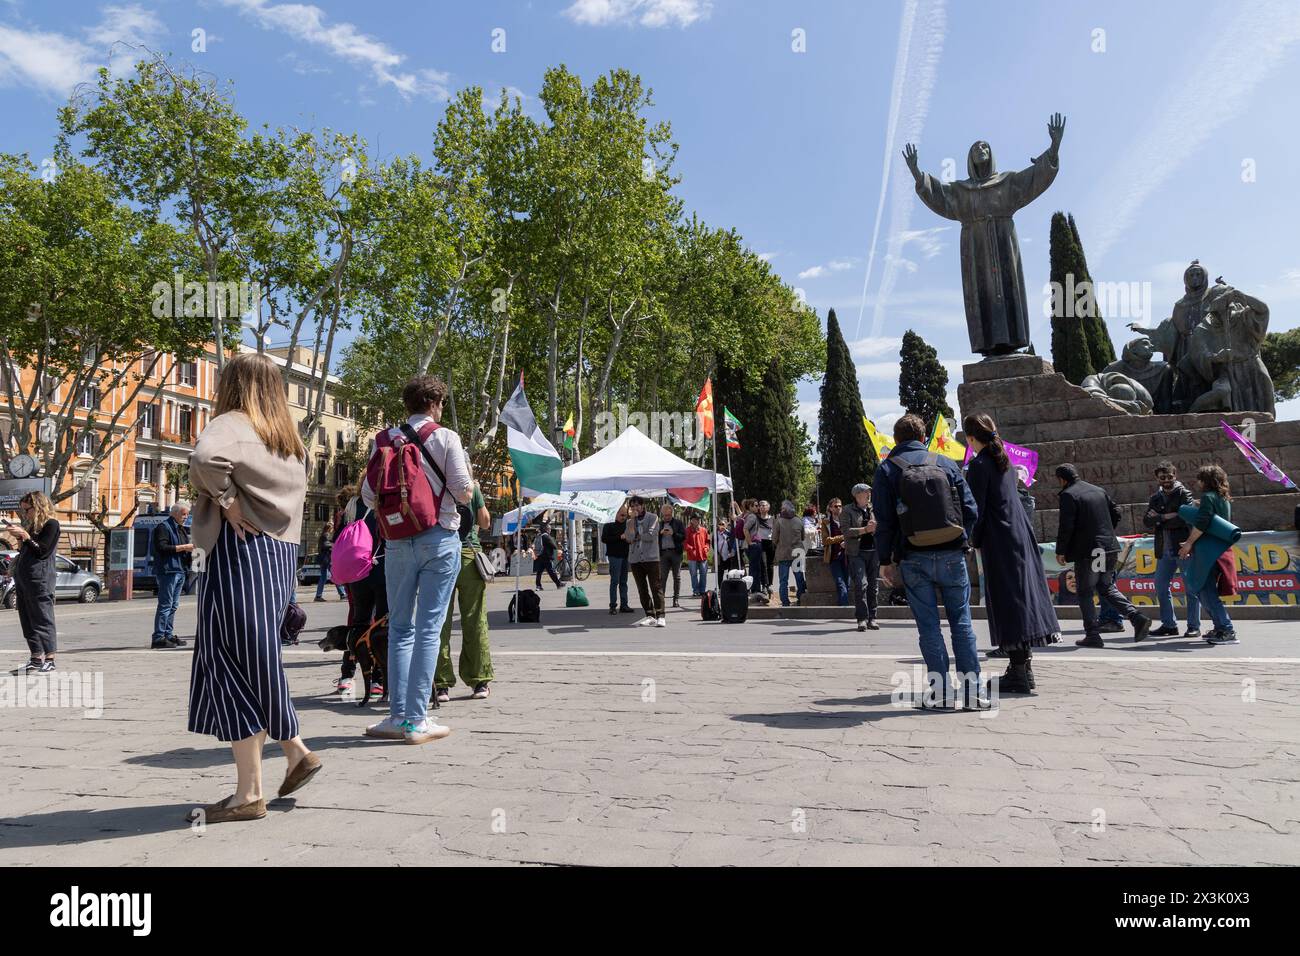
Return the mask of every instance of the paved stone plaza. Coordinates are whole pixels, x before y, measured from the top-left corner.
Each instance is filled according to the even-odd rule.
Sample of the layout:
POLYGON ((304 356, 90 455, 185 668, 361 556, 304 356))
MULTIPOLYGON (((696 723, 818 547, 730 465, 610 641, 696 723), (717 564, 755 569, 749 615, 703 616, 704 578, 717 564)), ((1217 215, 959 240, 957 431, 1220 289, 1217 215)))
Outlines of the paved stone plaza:
MULTIPOLYGON (((188 809, 230 794, 234 777, 228 746, 185 732, 190 652, 147 650, 153 604, 58 605, 61 673, 103 673, 103 714, 88 720, 81 708, 0 708, 0 865, 567 864, 591 865, 900 864, 1299 864, 1300 854, 1300 649, 1295 622, 1243 622, 1240 647, 1218 648, 1179 639, 1136 644, 1112 634, 1105 651, 1074 648, 1078 622, 1065 622, 1067 644, 1038 655, 1038 697, 1002 699, 997 714, 925 713, 892 704, 893 684, 920 662, 910 621, 887 621, 880 632, 857 634, 850 622, 752 621, 744 626, 704 625, 693 611, 672 612, 667 630, 627 628, 631 615, 610 618, 602 606, 563 612, 554 591, 545 591, 542 627, 505 624, 506 585, 491 594, 494 660, 498 679, 489 701, 472 701, 461 685, 438 717, 454 729, 450 739, 421 747, 363 739, 360 731, 382 711, 332 699, 339 654, 322 654, 312 642, 343 618, 344 604, 310 604, 303 646, 286 652, 287 667, 307 742, 325 761, 323 773, 294 799, 272 802, 265 821, 190 829, 188 809)), ((6 669, 24 660, 14 612, 0 612, 6 669)), ((270 747, 265 788, 273 795, 285 770, 278 748, 270 747)), ((185 598, 177 633, 194 634, 194 598, 185 598)), ((587 591, 601 606, 604 580, 592 579, 587 591)))

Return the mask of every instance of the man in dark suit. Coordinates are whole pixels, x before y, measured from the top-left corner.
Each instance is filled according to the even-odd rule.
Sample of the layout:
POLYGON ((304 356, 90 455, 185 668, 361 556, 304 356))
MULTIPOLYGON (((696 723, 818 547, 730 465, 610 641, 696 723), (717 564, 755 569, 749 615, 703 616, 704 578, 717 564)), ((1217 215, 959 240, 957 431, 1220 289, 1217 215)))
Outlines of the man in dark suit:
POLYGON ((1094 593, 1104 607, 1108 606, 1128 620, 1134 627, 1134 641, 1146 639, 1152 621, 1139 612, 1115 586, 1115 576, 1120 546, 1114 530, 1121 517, 1120 511, 1108 494, 1101 488, 1081 480, 1073 464, 1063 464, 1055 470, 1061 485, 1058 533, 1056 552, 1059 563, 1073 562, 1077 585, 1077 595, 1084 622, 1085 637, 1075 642, 1077 646, 1101 648, 1105 646, 1100 634, 1098 614, 1092 600, 1094 593))

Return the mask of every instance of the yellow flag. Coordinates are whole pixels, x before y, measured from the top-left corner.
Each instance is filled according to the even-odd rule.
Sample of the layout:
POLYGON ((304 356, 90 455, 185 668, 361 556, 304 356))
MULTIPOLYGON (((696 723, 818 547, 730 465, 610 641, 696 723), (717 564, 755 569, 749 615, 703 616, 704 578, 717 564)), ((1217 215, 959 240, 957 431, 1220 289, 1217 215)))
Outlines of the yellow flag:
POLYGON ((871 420, 864 416, 864 425, 869 438, 880 461, 885 460, 892 449, 894 444, 891 438, 879 433, 871 420))
POLYGON ((957 441, 950 430, 946 418, 938 414, 928 447, 929 452, 936 452, 952 459, 959 463, 964 463, 967 453, 966 447, 957 441))

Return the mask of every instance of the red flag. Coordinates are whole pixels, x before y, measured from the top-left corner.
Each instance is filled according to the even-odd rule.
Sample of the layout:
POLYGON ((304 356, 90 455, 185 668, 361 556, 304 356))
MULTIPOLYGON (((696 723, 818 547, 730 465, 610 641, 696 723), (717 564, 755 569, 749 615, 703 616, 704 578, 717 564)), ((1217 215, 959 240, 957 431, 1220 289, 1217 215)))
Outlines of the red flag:
POLYGON ((698 399, 695 411, 701 430, 706 438, 712 438, 714 434, 714 421, 713 396, 711 378, 706 378, 698 399))

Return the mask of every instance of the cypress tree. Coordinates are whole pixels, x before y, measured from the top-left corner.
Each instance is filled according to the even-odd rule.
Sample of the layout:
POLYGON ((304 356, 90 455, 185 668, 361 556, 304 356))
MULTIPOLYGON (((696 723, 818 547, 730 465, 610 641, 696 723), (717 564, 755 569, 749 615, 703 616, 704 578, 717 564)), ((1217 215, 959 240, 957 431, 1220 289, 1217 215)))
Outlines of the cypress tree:
POLYGON ((743 370, 719 364, 715 394, 715 404, 720 430, 723 406, 728 407, 744 426, 739 435, 741 448, 731 450, 732 479, 737 499, 750 497, 768 500, 776 510, 784 498, 797 499, 807 465, 807 449, 800 440, 794 386, 786 378, 778 360, 771 360, 760 381, 756 382, 743 370))
MULTIPOLYGON (((1090 308, 1086 309, 1087 314, 1083 318, 1090 356, 1094 371, 1099 372, 1116 359, 1116 354, 1104 318, 1101 314, 1100 305, 1094 293, 1090 308)), ((1082 271, 1082 276, 1091 286, 1093 281, 1090 274, 1076 223, 1071 213, 1068 217, 1068 224, 1078 256, 1082 271)), ((1076 286, 1080 280, 1076 274, 1076 286)))
POLYGON ((953 424, 954 430, 958 427, 953 411, 947 402, 948 373, 938 359, 936 350, 925 342, 919 335, 910 329, 905 332, 900 353, 900 368, 899 391, 900 403, 907 413, 919 415, 925 422, 927 429, 932 428, 938 414, 942 413, 953 424))
POLYGON ((835 496, 847 499, 848 491, 858 482, 870 482, 876 468, 876 454, 864 427, 864 414, 855 367, 839 326, 835 310, 830 309, 827 319, 827 354, 826 369, 821 386, 817 446, 822 462, 818 485, 821 502, 835 496))
POLYGON ((1077 231, 1064 213, 1058 211, 1052 215, 1050 234, 1050 279, 1056 292, 1053 296, 1052 335, 1051 349, 1054 369, 1076 386, 1086 377, 1097 372, 1086 324, 1089 320, 1079 313, 1095 310, 1079 300, 1084 283, 1087 279, 1087 268, 1077 236, 1077 231))

